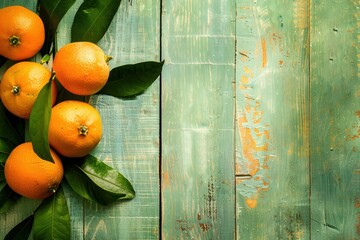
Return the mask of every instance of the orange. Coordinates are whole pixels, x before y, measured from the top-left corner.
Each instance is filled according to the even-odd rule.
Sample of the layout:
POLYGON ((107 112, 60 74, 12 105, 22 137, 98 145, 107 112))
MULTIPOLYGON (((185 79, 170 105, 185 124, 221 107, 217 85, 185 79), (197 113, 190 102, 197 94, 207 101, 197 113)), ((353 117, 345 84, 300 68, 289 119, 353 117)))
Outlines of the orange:
POLYGON ((52 148, 62 155, 68 157, 82 157, 86 155, 97 146, 101 139, 102 135, 102 121, 99 112, 94 107, 87 103, 73 100, 66 100, 55 105, 52 109, 49 127, 49 142, 52 148))
POLYGON ((32 142, 27 142, 19 145, 13 149, 5 163, 4 172, 6 181, 10 188, 17 193, 25 197, 33 199, 43 199, 52 195, 57 189, 63 177, 63 172, 64 172, 62 163, 58 155, 51 149, 51 153, 54 163, 42 159, 33 151, 32 142))
MULTIPOLYGON (((35 62, 27 62, 19 62, 7 69, 3 76, 1 80, 1 86, 0 91, 1 99, 5 107, 12 113, 17 116, 21 118, 28 119, 35 101, 40 91, 45 84, 50 80, 51 76, 51 72, 47 68, 40 64, 35 62)), ((52 102, 55 103, 56 97, 56 85, 54 81, 53 84, 52 91, 53 97, 52 102)))
POLYGON ((20 6, 11 6, 0 9, 0 55, 15 61, 24 60, 33 57, 43 46, 45 38, 45 31, 43 22, 39 16, 27 8, 20 6))
POLYGON ((54 58, 53 69, 55 71, 56 77, 65 89, 74 94, 87 96, 94 94, 101 90, 108 80, 110 69, 108 62, 111 58, 105 55, 102 49, 95 44, 90 42, 74 42, 66 45, 59 49, 54 58))

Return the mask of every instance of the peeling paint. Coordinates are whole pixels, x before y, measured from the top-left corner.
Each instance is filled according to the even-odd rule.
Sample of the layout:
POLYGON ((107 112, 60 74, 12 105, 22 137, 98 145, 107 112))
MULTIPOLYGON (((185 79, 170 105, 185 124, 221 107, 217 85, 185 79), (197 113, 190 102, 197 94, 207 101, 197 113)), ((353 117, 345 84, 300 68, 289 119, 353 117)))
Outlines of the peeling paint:
POLYGON ((245 200, 245 202, 249 208, 255 208, 257 204, 257 198, 252 199, 250 198, 249 198, 245 200))
MULTIPOLYGON (((352 141, 357 139, 360 138, 360 125, 356 125, 352 126, 352 129, 356 131, 355 132, 348 129, 346 131, 346 138, 344 138, 348 141, 352 141)), ((355 113, 355 117, 356 115, 359 121, 360 119, 360 111, 356 111, 355 113)))
POLYGON ((248 171, 251 176, 254 176, 259 169, 259 163, 258 159, 255 158, 253 153, 257 151, 258 151, 255 140, 252 136, 251 131, 251 129, 246 127, 246 124, 248 124, 248 120, 245 114, 243 116, 239 118, 240 134, 242 141, 242 150, 244 157, 247 161, 247 165, 248 171))
MULTIPOLYGON (((241 161, 235 165, 237 174, 244 173, 244 167, 246 168, 246 172, 252 177, 249 179, 237 179, 237 184, 241 184, 242 186, 239 191, 244 197, 246 205, 250 208, 255 208, 258 204, 257 200, 260 191, 268 190, 270 181, 267 173, 269 169, 267 163, 270 157, 269 150, 270 134, 269 125, 264 122, 265 117, 265 113, 262 107, 262 102, 257 96, 256 89, 253 89, 257 81, 265 79, 257 77, 256 78, 253 69, 245 65, 239 80, 239 87, 240 93, 238 98, 242 100, 238 107, 238 112, 237 116, 239 135, 241 146, 241 161)), ((265 37, 258 40, 261 47, 261 51, 256 52, 256 56, 261 60, 260 65, 257 71, 263 72, 268 63, 267 54, 267 43, 265 37)))

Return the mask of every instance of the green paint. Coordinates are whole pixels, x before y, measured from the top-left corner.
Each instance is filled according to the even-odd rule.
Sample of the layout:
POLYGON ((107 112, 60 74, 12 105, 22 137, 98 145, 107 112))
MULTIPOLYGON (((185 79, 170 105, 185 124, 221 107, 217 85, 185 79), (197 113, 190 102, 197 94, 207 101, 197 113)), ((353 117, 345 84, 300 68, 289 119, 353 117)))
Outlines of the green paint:
MULTIPOLYGON (((95 104, 104 118, 104 138, 95 153, 101 159, 105 159, 106 163, 121 171, 132 184, 136 192, 136 197, 130 201, 118 203, 110 207, 100 207, 92 203, 86 202, 84 206, 85 216, 85 239, 159 239, 159 228, 160 216, 159 203, 160 199, 159 184, 159 113, 160 109, 159 92, 159 81, 156 81, 145 93, 132 100, 120 100, 116 98, 107 96, 92 97, 91 102, 95 104)), ((131 64, 146 61, 160 61, 159 55, 160 49, 160 0, 151 0, 149 1, 122 1, 120 8, 108 32, 99 43, 102 48, 107 49, 107 54, 114 58, 109 63, 114 67, 120 65, 131 64)))
POLYGON ((162 77, 162 206, 162 239, 231 239, 234 235, 234 212, 233 125, 233 114, 234 104, 233 95, 235 38, 234 34, 235 18, 234 5, 232 1, 194 1, 190 0, 176 1, 164 0, 163 5, 163 43, 162 50, 165 61, 162 77))
POLYGON ((237 153, 236 158, 237 172, 238 176, 236 180, 236 239, 309 239, 310 235, 309 196, 309 162, 308 139, 309 103, 308 84, 309 80, 308 57, 308 44, 307 1, 237 1, 238 16, 236 25, 237 39, 236 92, 236 141, 237 153))
POLYGON ((360 191, 359 185, 360 181, 360 163, 359 114, 360 107, 359 100, 360 85, 359 70, 359 51, 358 47, 360 30, 359 23, 359 1, 331 1, 323 2, 314 0, 312 4, 311 39, 312 44, 311 51, 312 55, 311 60, 311 150, 311 206, 312 222, 311 226, 313 239, 360 239, 360 207, 359 203, 360 191))
MULTIPOLYGON (((98 108, 103 118, 104 137, 93 154, 118 170, 135 186, 136 199, 103 207, 87 201, 76 195, 65 184, 64 191, 69 205, 72 232, 70 239, 180 239, 358 239, 360 222, 359 158, 360 138, 359 134, 360 108, 358 103, 360 92, 358 60, 359 4, 356 0, 335 1, 305 0, 283 1, 226 0, 222 1, 162 0, 141 0, 137 1, 123 1, 108 31, 98 44, 112 57, 111 67, 145 61, 165 61, 161 82, 157 80, 143 95, 129 101, 107 96, 93 96, 90 102, 98 108)), ((11 228, 31 214, 39 202, 22 199, 11 210, 0 217, 0 238, 4 237, 11 228)), ((78 0, 60 23, 57 41, 58 48, 70 41, 71 22, 82 1, 78 0)), ((16 4, 35 9, 35 1, 16 0, 16 4)), ((13 5, 11 1, 3 1, 0 6, 13 5)))

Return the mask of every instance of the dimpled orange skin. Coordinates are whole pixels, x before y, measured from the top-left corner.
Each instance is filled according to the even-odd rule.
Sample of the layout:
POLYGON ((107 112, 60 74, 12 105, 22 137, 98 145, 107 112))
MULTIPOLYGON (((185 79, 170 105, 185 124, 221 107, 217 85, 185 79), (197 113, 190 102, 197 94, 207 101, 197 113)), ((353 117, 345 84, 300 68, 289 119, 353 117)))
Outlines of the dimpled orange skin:
POLYGON ((32 11, 22 6, 11 6, 0 9, 0 55, 15 61, 24 60, 33 57, 43 46, 45 39, 45 30, 44 25, 40 17, 32 11), (11 45, 11 37, 14 42, 11 45))
MULTIPOLYGON (((45 84, 50 80, 51 76, 51 72, 47 68, 40 64, 35 62, 19 62, 7 69, 3 76, 1 80, 1 84, 0 93, 1 99, 5 107, 12 113, 17 116, 21 118, 28 119, 30 115, 32 108, 39 93, 45 84)), ((55 81, 52 84, 52 104, 56 103, 55 102, 57 93, 55 81)))
POLYGON ((4 170, 5 179, 10 188, 17 193, 25 197, 33 199, 43 199, 49 197, 54 193, 61 182, 64 172, 62 163, 58 155, 51 149, 51 154, 55 163, 50 162, 39 158, 33 150, 32 144, 30 141, 17 146, 10 154, 5 163, 4 170))
POLYGON ((110 58, 104 54, 103 50, 93 43, 89 42, 74 42, 66 45, 59 49, 55 56, 53 64, 53 70, 55 71, 56 77, 65 89, 74 94, 86 96, 94 94, 101 90, 108 80, 110 69, 108 62, 110 58))
POLYGON ((97 146, 101 139, 102 135, 102 121, 99 112, 89 104, 84 102, 71 100, 66 100, 55 105, 52 109, 51 117, 49 127, 49 142, 52 148, 56 150, 60 154, 67 157, 82 157, 86 155, 97 146))

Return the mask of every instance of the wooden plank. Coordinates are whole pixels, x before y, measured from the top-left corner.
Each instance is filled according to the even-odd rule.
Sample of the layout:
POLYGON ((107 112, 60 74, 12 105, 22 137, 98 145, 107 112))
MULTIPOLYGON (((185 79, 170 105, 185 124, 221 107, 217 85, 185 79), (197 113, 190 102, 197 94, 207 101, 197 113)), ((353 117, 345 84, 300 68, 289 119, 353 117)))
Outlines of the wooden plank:
MULTIPOLYGON (((96 150, 95 154, 107 163, 122 172, 132 183, 136 192, 136 198, 130 201, 119 203, 109 207, 102 207, 88 202, 84 204, 84 239, 159 239, 159 197, 159 117, 160 107, 159 80, 142 95, 132 100, 122 100, 105 96, 94 97, 90 100, 100 111, 104 125, 104 139, 96 150)), ((111 61, 111 66, 115 66, 146 61, 160 61, 160 0, 142 0, 140 1, 123 1, 110 29, 103 39, 99 44, 115 59, 111 61)))
POLYGON ((233 153, 234 147, 233 132, 234 120, 233 122, 234 104, 233 95, 235 38, 234 37, 234 1, 182 0, 176 1, 164 0, 163 4, 162 39, 162 53, 166 63, 162 76, 162 187, 162 239, 232 239, 234 235, 234 170, 233 153))
MULTIPOLYGON (((64 188, 70 209, 72 233, 71 239, 159 239, 159 233, 159 113, 160 109, 159 96, 159 81, 157 81, 142 95, 132 100, 125 101, 107 96, 95 96, 91 98, 90 103, 97 107, 102 116, 104 128, 103 139, 93 153, 95 155, 120 171, 132 182, 137 194, 136 199, 126 202, 119 202, 107 207, 102 207, 84 200, 73 193, 69 188, 64 188)), ((107 33, 98 45, 114 58, 110 63, 112 68, 120 65, 145 61, 160 61, 160 0, 155 0, 149 1, 123 1, 117 14, 107 33)), ((35 207, 32 200, 32 205, 28 203, 17 206, 8 214, 0 219, 1 223, 0 233, 2 237, 17 223, 32 212, 35 207)), ((61 46, 70 41, 70 32, 72 20, 76 10, 83 1, 77 1, 62 21, 58 33, 58 45, 61 46)), ((35 8, 36 1, 27 2, 27 6, 35 8)), ((13 1, 5 4, 14 5, 13 1)), ((20 4, 26 1, 16 1, 20 4)))
POLYGON ((313 239, 360 239, 360 190, 359 186, 360 180, 360 140, 359 136, 360 82, 359 60, 360 56, 359 46, 360 32, 360 4, 359 0, 334 1, 325 1, 313 0, 311 4, 312 17, 311 22, 311 137, 311 197, 312 235, 313 239))
POLYGON ((309 138, 309 97, 308 90, 309 86, 308 49, 308 0, 285 1, 281 0, 263 1, 237 0, 236 36, 237 42, 236 63, 236 175, 236 239, 309 239, 310 235, 309 196, 309 150, 308 146, 309 138))

